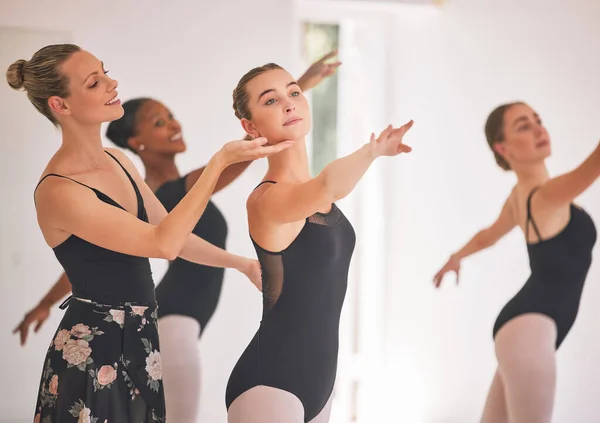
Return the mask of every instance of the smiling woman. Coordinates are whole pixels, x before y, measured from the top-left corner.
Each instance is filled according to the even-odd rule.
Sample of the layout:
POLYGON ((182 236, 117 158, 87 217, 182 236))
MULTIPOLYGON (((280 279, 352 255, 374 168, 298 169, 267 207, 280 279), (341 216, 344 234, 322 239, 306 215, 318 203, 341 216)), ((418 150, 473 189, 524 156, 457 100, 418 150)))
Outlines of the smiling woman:
POLYGON ((47 352, 35 412, 35 422, 47 423, 77 421, 150 423, 165 421, 165 412, 154 287, 148 257, 158 257, 172 260, 179 256, 192 262, 220 267, 247 268, 253 283, 260 284, 259 262, 230 254, 190 233, 203 212, 223 170, 231 164, 257 159, 290 147, 285 143, 275 146, 264 146, 265 140, 229 142, 213 156, 182 201, 168 213, 125 155, 117 150, 104 150, 99 131, 102 123, 119 119, 124 114, 116 90, 118 83, 107 75, 102 63, 95 56, 73 44, 49 45, 36 52, 30 60, 18 60, 9 67, 6 74, 9 85, 16 90, 24 88, 36 109, 62 130, 62 145, 50 160, 36 188, 35 201, 39 225, 45 239, 69 277, 73 294, 60 308, 68 307, 47 352))

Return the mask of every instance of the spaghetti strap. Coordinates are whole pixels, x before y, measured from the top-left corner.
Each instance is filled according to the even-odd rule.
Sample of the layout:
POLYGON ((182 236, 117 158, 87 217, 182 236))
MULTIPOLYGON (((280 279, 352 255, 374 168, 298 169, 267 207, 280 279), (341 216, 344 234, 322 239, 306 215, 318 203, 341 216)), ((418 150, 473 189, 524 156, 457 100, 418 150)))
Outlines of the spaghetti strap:
POLYGON ((542 240, 540 233, 531 213, 531 203, 533 194, 537 191, 539 187, 534 187, 536 188, 533 188, 528 196, 527 201, 527 209, 526 232, 526 239, 528 242, 529 236, 528 237, 529 227, 530 221, 538 238, 538 241, 541 242, 542 240))
POLYGON ((270 180, 265 180, 260 183, 254 188, 255 190, 262 185, 266 183, 269 183, 276 184, 277 182, 270 180))
POLYGON ((39 181, 34 190, 34 195, 40 185, 47 177, 52 176, 58 177, 60 178, 67 179, 87 188, 93 191, 97 194, 99 191, 94 188, 87 185, 79 181, 63 175, 52 173, 48 173, 39 181))
POLYGON ((105 150, 105 153, 109 155, 113 159, 115 160, 125 173, 128 178, 133 186, 136 196, 138 207, 137 216, 141 218, 141 216, 145 214, 145 208, 143 198, 136 183, 130 174, 127 170, 116 157, 109 152, 105 150))

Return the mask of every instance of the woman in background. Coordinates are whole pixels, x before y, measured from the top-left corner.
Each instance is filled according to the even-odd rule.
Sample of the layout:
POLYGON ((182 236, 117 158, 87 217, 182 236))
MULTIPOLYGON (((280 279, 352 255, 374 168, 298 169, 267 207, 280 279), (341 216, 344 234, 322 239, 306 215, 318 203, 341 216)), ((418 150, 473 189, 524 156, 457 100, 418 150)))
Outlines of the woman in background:
POLYGON ((516 226, 521 228, 525 236, 531 269, 531 275, 523 287, 500 312, 493 329, 498 367, 489 392, 481 423, 551 423, 556 381, 556 352, 575 322, 586 277, 592 261, 592 250, 596 241, 596 229, 591 217, 572 202, 600 177, 600 146, 578 167, 572 171, 554 178, 550 177, 545 162, 551 151, 550 138, 538 114, 527 104, 518 102, 500 106, 491 113, 485 126, 486 137, 498 165, 506 171, 514 170, 517 182, 495 222, 487 228, 477 233, 467 244, 451 257, 433 279, 438 288, 445 274, 452 271, 458 273, 463 259, 495 244, 516 226))

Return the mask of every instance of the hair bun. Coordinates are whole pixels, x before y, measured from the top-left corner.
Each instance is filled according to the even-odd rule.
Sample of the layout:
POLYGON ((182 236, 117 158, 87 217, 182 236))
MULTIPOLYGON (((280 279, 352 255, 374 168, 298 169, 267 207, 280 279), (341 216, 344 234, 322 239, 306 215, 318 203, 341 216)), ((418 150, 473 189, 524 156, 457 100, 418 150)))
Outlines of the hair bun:
POLYGON ((28 61, 22 59, 16 61, 10 65, 6 73, 7 82, 13 89, 18 90, 23 88, 24 82, 24 67, 28 61))

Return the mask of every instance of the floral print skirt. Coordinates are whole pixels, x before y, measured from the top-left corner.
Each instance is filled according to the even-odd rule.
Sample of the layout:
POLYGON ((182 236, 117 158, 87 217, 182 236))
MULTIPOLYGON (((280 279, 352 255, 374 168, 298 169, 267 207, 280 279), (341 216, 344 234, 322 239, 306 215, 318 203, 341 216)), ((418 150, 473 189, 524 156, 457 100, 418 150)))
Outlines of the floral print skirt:
POLYGON ((161 361, 159 346, 156 304, 139 304, 125 303, 118 305, 103 305, 71 296, 67 301, 68 307, 48 350, 44 364, 35 413, 34 423, 152 423, 165 421, 165 410, 161 361))

